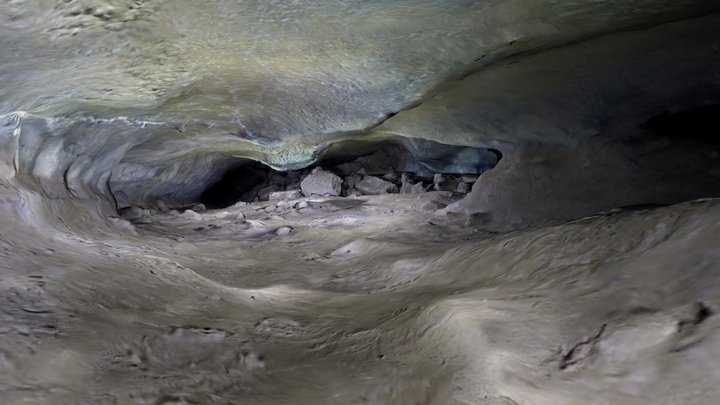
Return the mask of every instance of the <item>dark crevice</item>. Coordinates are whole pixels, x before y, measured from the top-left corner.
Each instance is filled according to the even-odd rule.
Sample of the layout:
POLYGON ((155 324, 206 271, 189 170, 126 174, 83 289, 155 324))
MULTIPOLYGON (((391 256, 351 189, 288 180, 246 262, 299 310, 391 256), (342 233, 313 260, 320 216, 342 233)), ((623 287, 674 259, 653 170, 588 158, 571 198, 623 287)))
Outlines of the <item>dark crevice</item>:
POLYGON ((641 128, 657 135, 667 137, 679 141, 685 141, 700 142, 713 145, 720 145, 720 105, 712 105, 674 113, 664 112, 653 117, 640 126, 641 128))

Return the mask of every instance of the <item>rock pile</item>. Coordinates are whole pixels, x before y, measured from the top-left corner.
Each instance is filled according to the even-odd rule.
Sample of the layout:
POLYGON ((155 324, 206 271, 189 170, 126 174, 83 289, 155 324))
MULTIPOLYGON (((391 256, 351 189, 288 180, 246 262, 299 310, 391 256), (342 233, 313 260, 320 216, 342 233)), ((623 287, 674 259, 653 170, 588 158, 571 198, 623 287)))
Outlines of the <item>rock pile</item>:
POLYGON ((419 193, 431 191, 449 191, 461 193, 468 193, 478 176, 463 175, 435 174, 433 178, 424 177, 408 173, 399 174, 392 172, 380 176, 367 174, 363 168, 342 177, 320 167, 316 167, 300 181, 300 190, 287 188, 287 191, 275 191, 270 194, 270 200, 297 198, 302 192, 302 196, 341 196, 364 195, 378 195, 396 193, 419 193))

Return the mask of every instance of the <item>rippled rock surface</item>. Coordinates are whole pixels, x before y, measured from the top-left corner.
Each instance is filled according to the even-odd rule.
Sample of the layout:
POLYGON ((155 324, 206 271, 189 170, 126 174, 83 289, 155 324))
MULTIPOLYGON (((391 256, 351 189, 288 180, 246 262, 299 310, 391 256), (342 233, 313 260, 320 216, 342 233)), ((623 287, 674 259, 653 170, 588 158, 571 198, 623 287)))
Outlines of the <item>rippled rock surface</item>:
POLYGON ((720 5, 715 1, 573 1, 529 0, 445 1, 8 0, 0 6, 0 404, 708 404, 718 398, 720 226, 720 128, 720 5), (303 191, 309 172, 320 167, 338 177, 332 193, 303 191))

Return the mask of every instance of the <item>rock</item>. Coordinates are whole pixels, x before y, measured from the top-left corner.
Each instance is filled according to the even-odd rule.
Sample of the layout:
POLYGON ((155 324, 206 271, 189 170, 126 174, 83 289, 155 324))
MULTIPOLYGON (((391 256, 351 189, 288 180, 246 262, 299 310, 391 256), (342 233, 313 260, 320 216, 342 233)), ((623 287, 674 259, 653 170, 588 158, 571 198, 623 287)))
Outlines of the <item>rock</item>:
POLYGON ((390 193, 397 192, 397 188, 395 184, 377 177, 371 176, 365 176, 361 181, 356 184, 356 189, 360 192, 365 195, 377 195, 390 193))
POLYGON ((257 196, 258 200, 263 201, 267 201, 269 198, 270 194, 276 192, 283 189, 282 188, 281 186, 277 184, 271 184, 262 188, 258 191, 257 196))
POLYGON ((194 204, 188 209, 190 209, 196 212, 206 211, 206 207, 205 205, 201 203, 196 203, 198 204, 194 204))
POLYGON ((433 177, 433 189, 436 191, 441 191, 443 183, 445 182, 445 178, 442 174, 436 173, 433 177))
POLYGON ((271 192, 269 196, 269 200, 272 201, 292 199, 298 199, 302 197, 302 190, 288 190, 286 191, 277 191, 271 192))
POLYGON ((393 172, 391 172, 384 175, 383 174, 383 179, 392 182, 396 182, 398 181, 398 177, 397 173, 393 172))
POLYGON ((124 208, 120 210, 120 214, 123 218, 127 220, 131 220, 138 219, 144 216, 146 210, 144 210, 140 207, 136 206, 132 206, 130 207, 124 208))
POLYGON ((166 202, 161 200, 157 200, 155 204, 156 209, 161 212, 164 212, 169 210, 169 208, 166 202))
POLYGON ((299 201, 299 202, 295 204, 294 208, 299 209, 307 208, 309 205, 310 204, 306 201, 299 201))
POLYGON ((203 217, 199 214, 191 209, 187 209, 180 214, 181 217, 194 221, 202 221, 203 217))
POLYGON ((427 191, 425 187, 422 182, 413 183, 410 179, 407 173, 403 173, 401 179, 402 184, 400 192, 405 194, 412 193, 422 193, 427 191))
POLYGON ((461 193, 468 193, 470 190, 470 184, 465 182, 459 182, 456 188, 456 192, 461 193))
POLYGON ((345 177, 344 181, 343 186, 344 195, 348 196, 353 194, 357 192, 356 187, 357 183, 358 183, 362 180, 362 176, 357 174, 352 174, 345 177))
POLYGON ((286 236, 291 234, 294 230, 292 227, 288 226, 285 226, 278 228, 275 232, 276 235, 281 236, 286 236))
POLYGON ((461 177, 460 181, 463 182, 473 184, 476 182, 479 177, 480 176, 472 175, 465 175, 461 177))
POLYGON ((326 195, 333 196, 339 196, 342 190, 342 186, 343 180, 335 174, 324 170, 318 167, 313 170, 309 175, 302 180, 301 187, 303 194, 308 197, 312 195, 317 195, 322 196, 326 195))
POLYGON ((347 175, 357 173, 364 169, 368 174, 375 175, 381 175, 392 172, 399 171, 398 166, 403 167, 405 158, 405 152, 399 148, 395 147, 389 147, 377 151, 369 155, 360 157, 352 161, 340 164, 335 168, 343 175, 347 175))
POLYGON ((447 205, 437 201, 429 201, 423 205, 422 209, 426 211, 436 211, 445 208, 447 205))

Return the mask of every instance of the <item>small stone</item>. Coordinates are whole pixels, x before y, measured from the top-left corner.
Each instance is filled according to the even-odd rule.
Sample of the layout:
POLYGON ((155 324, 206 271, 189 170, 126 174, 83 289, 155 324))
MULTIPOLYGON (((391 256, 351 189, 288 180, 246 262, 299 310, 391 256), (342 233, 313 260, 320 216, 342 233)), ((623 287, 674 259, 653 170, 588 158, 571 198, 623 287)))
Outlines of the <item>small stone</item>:
POLYGON ((394 184, 390 182, 377 177, 371 176, 365 176, 361 181, 356 184, 356 187, 358 191, 365 195, 378 195, 390 193, 397 192, 397 188, 394 184))
POLYGON ((318 167, 313 170, 310 175, 304 178, 301 183, 301 187, 303 194, 307 197, 312 195, 325 196, 339 196, 342 190, 343 179, 334 174, 318 167))
POLYGON ((309 205, 310 204, 306 201, 299 201, 299 202, 295 204, 294 208, 299 209, 307 208, 309 205))
POLYGON ((269 198, 270 201, 283 200, 294 199, 298 199, 302 197, 302 190, 288 190, 286 191, 275 191, 270 193, 269 198))
POLYGON ((286 236, 291 234, 294 230, 292 227, 288 226, 285 226, 278 228, 275 232, 276 235, 281 236, 286 236))
POLYGON ((190 209, 187 209, 180 214, 180 216, 186 219, 194 221, 199 221, 204 220, 202 216, 196 212, 190 209))

